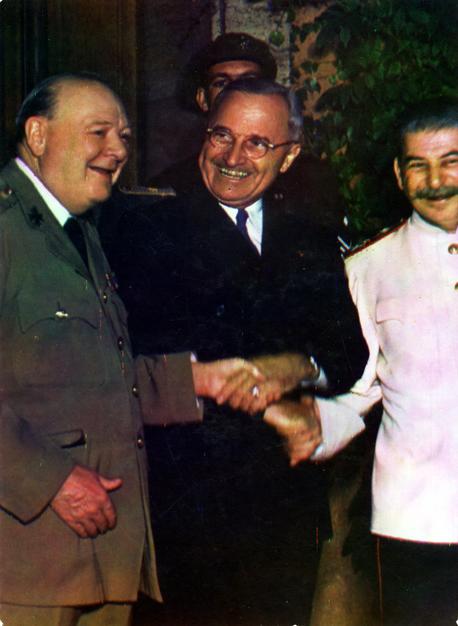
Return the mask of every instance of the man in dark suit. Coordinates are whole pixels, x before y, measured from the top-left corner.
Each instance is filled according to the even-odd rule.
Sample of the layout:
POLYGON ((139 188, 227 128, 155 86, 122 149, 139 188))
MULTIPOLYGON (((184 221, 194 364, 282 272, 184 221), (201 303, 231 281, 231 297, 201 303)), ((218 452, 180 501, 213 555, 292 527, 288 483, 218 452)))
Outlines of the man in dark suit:
MULTIPOLYGON (((206 120, 216 98, 223 88, 232 81, 243 78, 262 78, 275 81, 277 73, 276 61, 267 43, 246 33, 231 32, 222 34, 196 53, 183 70, 180 92, 185 107, 200 112, 202 127, 200 131, 203 137, 206 126, 206 120)), ((274 181, 272 191, 280 201, 286 198, 290 210, 308 217, 319 225, 334 230, 340 235, 347 236, 343 203, 338 190, 337 181, 329 165, 312 154, 301 153, 285 174, 274 181), (319 213, 312 210, 320 205, 319 213)), ((197 152, 169 166, 149 180, 149 185, 154 188, 172 189, 179 193, 190 193, 200 178, 197 152)))
MULTIPOLYGON (((129 313, 134 346, 138 350, 192 350, 202 360, 240 355, 251 360, 267 380, 256 385, 246 373, 234 375, 218 395, 217 402, 231 398, 231 404, 254 413, 257 400, 269 400, 301 384, 325 392, 348 389, 362 371, 367 353, 333 236, 286 210, 285 204, 268 191, 275 179, 289 168, 300 151, 301 113, 296 99, 286 88, 270 81, 251 79, 231 82, 218 98, 209 118, 209 130, 198 161, 203 181, 191 194, 124 216, 118 246, 110 251, 129 313), (251 391, 254 400, 250 405, 241 394, 251 391), (159 293, 164 307, 159 311, 155 305, 159 293)), ((224 410, 217 404, 207 404, 203 424, 162 430, 152 437, 150 455, 161 481, 152 474, 152 498, 158 533, 159 566, 164 584, 168 623, 173 625, 232 626, 239 624, 287 625, 307 623, 319 544, 327 532, 327 505, 322 473, 317 467, 291 470, 279 440, 258 416, 224 410)))

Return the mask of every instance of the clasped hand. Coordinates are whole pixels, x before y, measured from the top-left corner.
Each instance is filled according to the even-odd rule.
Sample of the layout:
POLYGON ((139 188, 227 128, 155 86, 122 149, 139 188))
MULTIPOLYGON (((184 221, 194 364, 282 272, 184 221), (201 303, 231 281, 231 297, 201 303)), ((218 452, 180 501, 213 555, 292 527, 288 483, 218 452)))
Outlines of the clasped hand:
POLYGON ((275 428, 280 435, 284 438, 291 466, 295 466, 302 461, 309 459, 322 441, 321 423, 318 405, 312 396, 303 396, 300 402, 282 401, 270 406, 264 413, 264 421, 275 428))
POLYGON ((272 403, 278 401, 283 394, 295 388, 301 380, 310 375, 313 369, 308 360, 303 355, 292 353, 285 353, 278 355, 270 355, 258 357, 250 360, 239 358, 226 359, 207 363, 193 363, 193 370, 194 382, 197 395, 214 398, 218 404, 226 403, 234 409, 243 411, 253 414, 263 410, 272 403))

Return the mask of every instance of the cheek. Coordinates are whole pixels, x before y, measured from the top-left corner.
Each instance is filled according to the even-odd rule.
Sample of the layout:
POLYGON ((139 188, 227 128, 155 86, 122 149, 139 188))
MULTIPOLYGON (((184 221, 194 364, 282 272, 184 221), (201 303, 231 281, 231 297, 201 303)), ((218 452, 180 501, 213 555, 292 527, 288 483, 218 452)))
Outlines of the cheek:
POLYGON ((216 169, 213 163, 218 156, 218 151, 210 146, 201 156, 199 159, 199 164, 201 168, 204 175, 209 176, 216 173, 216 169))
POLYGON ((403 184, 404 190, 408 196, 412 195, 415 191, 424 187, 427 185, 427 181, 426 181, 424 176, 414 173, 410 173, 405 176, 403 180, 403 184))
POLYGON ((95 159, 102 153, 103 149, 100 145, 97 138, 89 137, 85 139, 84 145, 82 151, 80 148, 81 159, 88 163, 95 159))

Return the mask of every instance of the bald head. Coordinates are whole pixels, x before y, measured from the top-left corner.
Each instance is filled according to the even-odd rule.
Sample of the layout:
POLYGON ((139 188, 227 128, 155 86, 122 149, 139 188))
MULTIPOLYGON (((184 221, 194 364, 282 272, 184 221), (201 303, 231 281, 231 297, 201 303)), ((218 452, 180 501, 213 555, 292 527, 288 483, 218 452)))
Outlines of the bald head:
POLYGON ((59 91, 64 85, 73 84, 97 84, 102 86, 111 91, 114 97, 117 97, 109 85, 95 74, 82 72, 80 73, 65 73, 51 76, 42 81, 34 87, 24 100, 19 110, 15 120, 16 126, 16 139, 17 143, 23 141, 25 134, 25 123, 28 118, 34 116, 42 116, 51 119, 55 114, 59 91))

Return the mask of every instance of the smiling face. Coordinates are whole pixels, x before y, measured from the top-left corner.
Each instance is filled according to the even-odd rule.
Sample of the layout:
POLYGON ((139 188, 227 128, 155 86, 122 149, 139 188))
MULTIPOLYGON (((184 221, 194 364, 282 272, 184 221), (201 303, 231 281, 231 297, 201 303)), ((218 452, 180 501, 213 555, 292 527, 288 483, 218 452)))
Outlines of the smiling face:
POLYGON ((288 128, 288 106, 279 95, 262 95, 243 93, 234 91, 229 94, 209 120, 210 127, 230 132, 235 139, 231 147, 222 148, 213 146, 207 137, 199 157, 199 164, 204 182, 211 194, 224 205, 240 208, 245 208, 259 199, 273 182, 278 174, 286 171, 300 152, 300 145, 296 143, 267 151, 266 155, 259 159, 250 159, 243 153, 242 144, 249 137, 256 137, 273 144, 285 143, 290 139, 288 128))
POLYGON ((458 128, 451 127, 438 130, 429 130, 407 133, 404 139, 404 153, 401 162, 395 160, 394 167, 399 186, 406 194, 415 210, 426 220, 448 231, 455 231, 458 226, 458 128))
POLYGON ((57 103, 52 117, 35 116, 28 119, 25 125, 26 141, 30 157, 27 162, 50 191, 70 212, 76 215, 83 213, 94 205, 107 199, 127 160, 130 131, 123 107, 114 94, 107 88, 97 82, 69 81, 58 86, 57 103))

